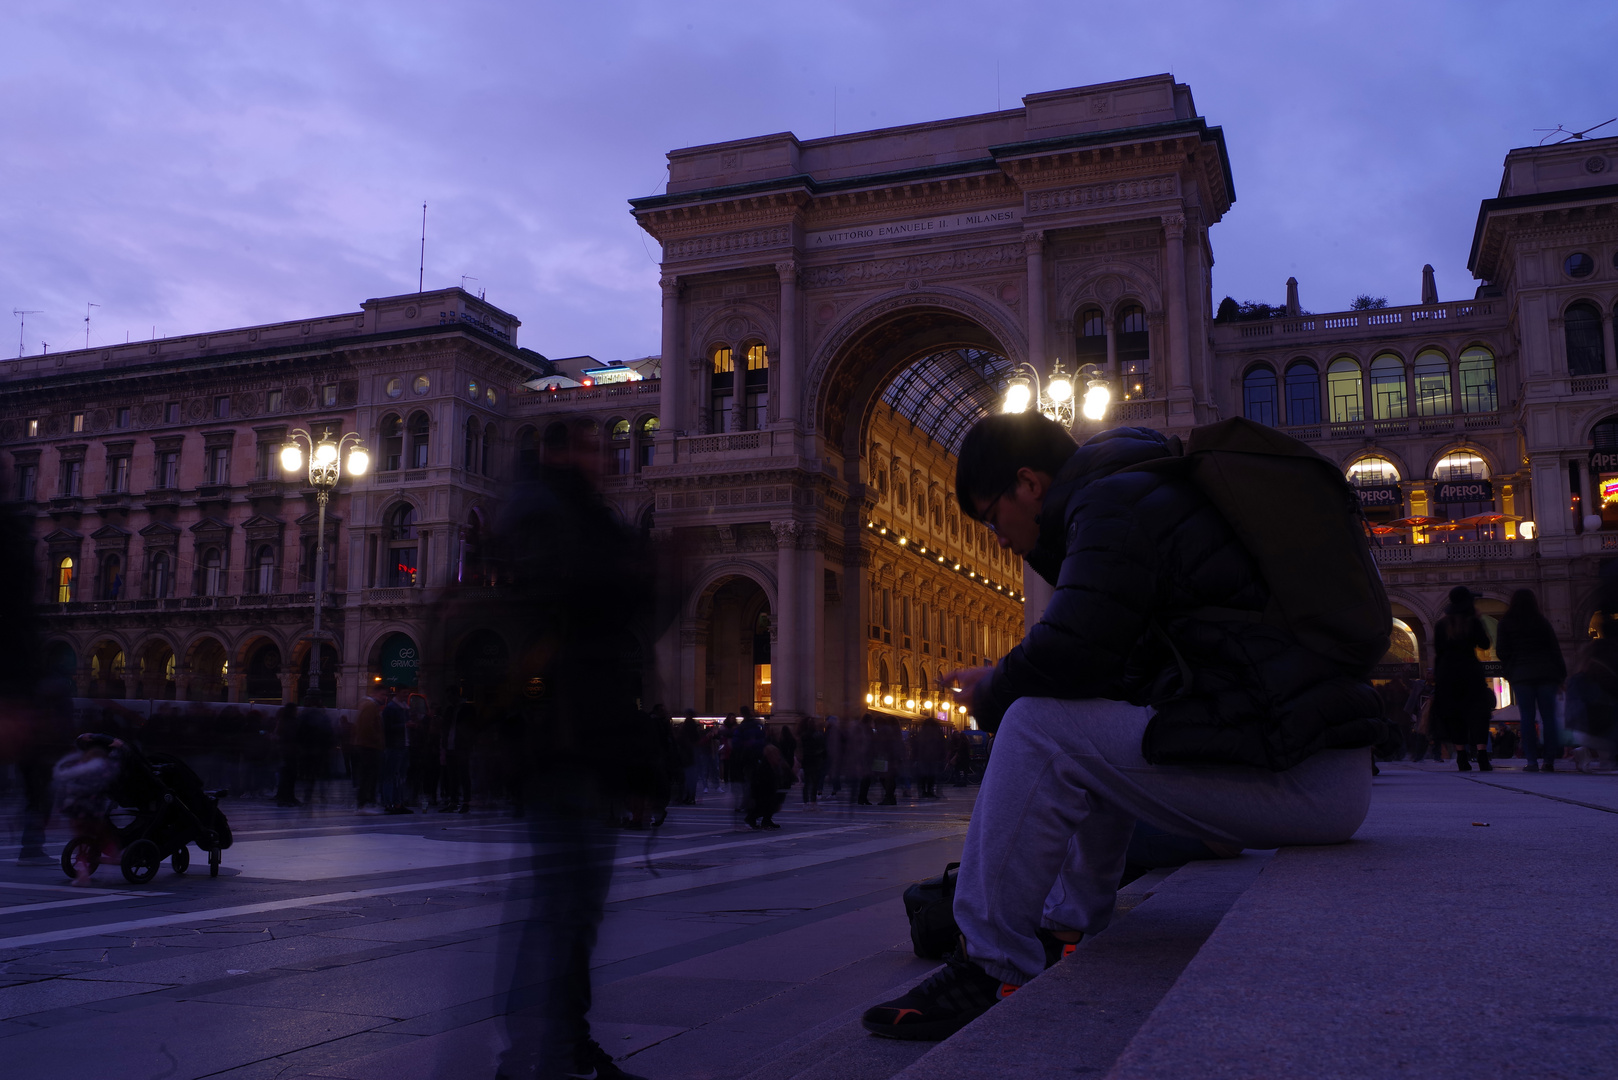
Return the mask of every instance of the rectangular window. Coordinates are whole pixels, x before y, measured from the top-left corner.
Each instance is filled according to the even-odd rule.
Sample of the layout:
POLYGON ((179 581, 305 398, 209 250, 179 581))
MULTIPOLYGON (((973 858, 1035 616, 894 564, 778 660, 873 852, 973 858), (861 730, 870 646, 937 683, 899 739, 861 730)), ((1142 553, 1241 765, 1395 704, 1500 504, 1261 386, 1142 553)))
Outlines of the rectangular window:
POLYGON ((208 450, 207 467, 207 479, 210 484, 225 485, 229 483, 229 449, 224 447, 215 447, 208 450))
POLYGON ((157 456, 156 486, 160 489, 172 489, 178 487, 179 451, 162 451, 157 456))
POLYGON ((128 455, 118 455, 109 458, 108 481, 108 491, 115 493, 127 493, 129 489, 129 479, 131 460, 128 455))
POLYGON ((734 396, 730 393, 713 393, 711 401, 711 427, 713 433, 724 433, 736 430, 735 420, 732 407, 734 396))
POLYGON ((180 422, 180 403, 176 402, 169 402, 165 404, 164 415, 165 423, 174 424, 180 422))
POLYGON ((32 502, 36 498, 37 484, 37 466, 33 464, 20 465, 17 470, 18 482, 18 500, 24 502, 32 502))
POLYGON ((417 547, 393 547, 389 552, 388 587, 414 587, 416 583, 417 567, 417 547))
POLYGON ((278 464, 278 447, 274 443, 259 442, 256 447, 255 464, 255 479, 262 480, 276 479, 275 469, 278 464))
POLYGON ((228 396, 220 395, 213 398, 213 414, 215 418, 228 418, 230 414, 230 401, 228 396))
POLYGON ((39 433, 39 419, 29 419, 27 422, 27 433, 30 438, 38 437, 39 433))
POLYGON ((283 391, 278 389, 268 391, 267 400, 267 411, 271 413, 277 413, 283 410, 283 391))
POLYGON ((66 496, 79 496, 82 492, 83 460, 65 461, 62 466, 61 495, 66 496))
POLYGON ((321 389, 322 405, 328 408, 337 406, 337 386, 334 384, 326 384, 321 389))
POLYGON ((84 431, 85 418, 85 414, 81 412, 72 414, 71 423, 71 430, 76 433, 84 431))
POLYGON ((752 430, 758 430, 763 428, 767 422, 768 392, 750 392, 746 395, 747 427, 752 430))
POLYGON ((128 407, 120 407, 116 410, 115 417, 115 424, 118 429, 126 429, 130 426, 131 420, 131 409, 128 407))

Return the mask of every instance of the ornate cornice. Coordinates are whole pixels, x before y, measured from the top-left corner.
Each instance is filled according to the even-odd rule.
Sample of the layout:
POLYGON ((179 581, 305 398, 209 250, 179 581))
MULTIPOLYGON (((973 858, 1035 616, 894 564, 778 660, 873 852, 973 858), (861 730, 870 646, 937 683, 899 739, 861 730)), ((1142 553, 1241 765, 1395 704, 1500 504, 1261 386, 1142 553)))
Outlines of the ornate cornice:
POLYGON ((1025 194, 1026 209, 1029 214, 1068 212, 1122 204, 1176 198, 1180 195, 1178 177, 1174 175, 1156 175, 1147 177, 1032 191, 1025 194))

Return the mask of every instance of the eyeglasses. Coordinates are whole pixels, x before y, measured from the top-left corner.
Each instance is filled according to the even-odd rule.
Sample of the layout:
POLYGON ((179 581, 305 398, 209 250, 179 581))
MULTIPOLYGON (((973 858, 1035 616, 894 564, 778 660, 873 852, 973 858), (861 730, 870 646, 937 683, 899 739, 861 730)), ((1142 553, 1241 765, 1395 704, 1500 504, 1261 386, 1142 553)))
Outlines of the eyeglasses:
POLYGON ((1002 490, 992 499, 986 503, 980 518, 983 524, 992 532, 999 536, 996 520, 1000 501, 1015 490, 1019 482, 1014 478, 1010 485, 1002 490))

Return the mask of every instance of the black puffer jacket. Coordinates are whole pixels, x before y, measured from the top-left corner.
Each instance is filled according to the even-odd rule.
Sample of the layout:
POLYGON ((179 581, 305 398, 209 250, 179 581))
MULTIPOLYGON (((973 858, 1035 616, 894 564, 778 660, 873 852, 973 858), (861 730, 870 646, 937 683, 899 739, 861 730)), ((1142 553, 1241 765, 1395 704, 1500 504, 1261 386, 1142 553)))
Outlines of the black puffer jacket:
POLYGON ((992 730, 1012 702, 1022 696, 1124 700, 1157 708, 1144 739, 1143 754, 1154 763, 1219 763, 1286 769, 1321 749, 1370 746, 1382 733, 1380 701, 1368 681, 1298 644, 1286 630, 1257 621, 1269 598, 1258 569, 1220 513, 1198 489, 1174 469, 1136 471, 1129 467, 1171 457, 1165 437, 1148 429, 1120 428, 1097 435, 1073 454, 1044 500, 1039 546, 1028 562, 1057 589, 1040 622, 999 662, 978 703, 979 721, 992 730), (1199 617, 1191 613, 1206 607, 1254 612, 1254 620, 1199 617), (1189 687, 1182 676, 1181 659, 1192 675, 1189 687))

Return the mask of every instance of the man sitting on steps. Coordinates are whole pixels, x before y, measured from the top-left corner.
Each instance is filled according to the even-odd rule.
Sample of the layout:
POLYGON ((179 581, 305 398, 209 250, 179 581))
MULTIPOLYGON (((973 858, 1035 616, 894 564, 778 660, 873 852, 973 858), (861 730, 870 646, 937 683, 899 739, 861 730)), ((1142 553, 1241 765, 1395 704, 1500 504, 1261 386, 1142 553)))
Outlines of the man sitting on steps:
POLYGON ((1063 955, 1063 945, 1107 927, 1135 822, 1222 846, 1258 849, 1346 842, 1368 813, 1372 743, 1384 734, 1379 699, 1365 677, 1386 646, 1391 614, 1342 473, 1300 443, 1237 419, 1196 431, 1184 456, 1177 441, 1138 427, 1105 431, 1078 447, 1063 427, 1032 412, 989 416, 969 431, 959 454, 956 490, 960 506, 1055 587, 1041 621, 994 667, 957 672, 952 678, 983 728, 999 731, 963 849, 954 906, 962 944, 943 969, 903 996, 867 1010, 862 1022, 871 1033, 903 1039, 941 1039, 959 1029, 1063 955))

